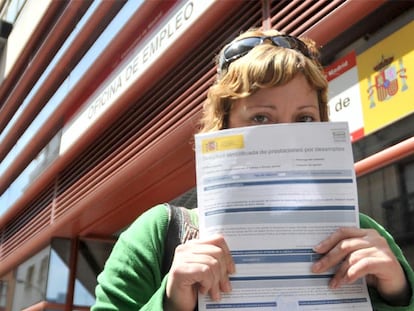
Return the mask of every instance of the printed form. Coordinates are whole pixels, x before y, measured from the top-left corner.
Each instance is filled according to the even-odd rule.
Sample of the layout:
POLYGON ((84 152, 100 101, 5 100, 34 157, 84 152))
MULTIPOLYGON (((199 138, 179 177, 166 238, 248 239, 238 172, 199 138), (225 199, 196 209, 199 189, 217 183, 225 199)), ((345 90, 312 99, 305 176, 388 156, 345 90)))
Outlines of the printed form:
POLYGON ((359 226, 357 194, 352 152, 348 127, 346 122, 327 122, 323 123, 300 123, 257 126, 231 129, 196 135, 196 167, 200 233, 202 237, 214 233, 222 233, 225 237, 236 264, 236 273, 230 277, 233 290, 228 294, 224 294, 219 302, 213 301, 206 295, 199 295, 199 310, 288 310, 372 310, 365 280, 361 279, 354 284, 331 290, 327 285, 334 271, 323 274, 313 274, 310 265, 320 257, 311 249, 341 226, 359 226))

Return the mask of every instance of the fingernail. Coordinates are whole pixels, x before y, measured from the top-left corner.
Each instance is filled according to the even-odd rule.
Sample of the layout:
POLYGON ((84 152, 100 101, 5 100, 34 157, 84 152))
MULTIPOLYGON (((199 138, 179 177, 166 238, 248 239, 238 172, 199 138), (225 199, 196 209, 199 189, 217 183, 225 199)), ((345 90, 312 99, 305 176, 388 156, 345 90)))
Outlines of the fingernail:
POLYGON ((226 289, 225 288, 226 292, 231 292, 232 290, 231 282, 228 280, 225 285, 226 289))
POLYGON ((214 301, 218 301, 217 302, 221 300, 221 296, 220 293, 216 293, 212 298, 214 301))
POLYGON ((319 262, 317 262, 313 264, 312 267, 312 271, 316 273, 317 273, 321 270, 322 266, 323 265, 319 262))
POLYGON ((319 243, 319 244, 313 247, 313 251, 317 252, 321 249, 322 245, 322 243, 319 243))
POLYGON ((336 280, 331 280, 329 284, 329 286, 332 290, 333 289, 337 288, 338 284, 336 280))

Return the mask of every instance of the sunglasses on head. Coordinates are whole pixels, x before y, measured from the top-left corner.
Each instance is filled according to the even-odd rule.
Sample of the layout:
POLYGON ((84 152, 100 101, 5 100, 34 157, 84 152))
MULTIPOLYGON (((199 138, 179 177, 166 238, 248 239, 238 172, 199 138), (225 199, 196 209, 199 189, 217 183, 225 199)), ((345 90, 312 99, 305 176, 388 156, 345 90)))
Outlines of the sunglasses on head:
POLYGON ((305 43, 297 38, 289 35, 277 35, 275 36, 261 36, 247 37, 233 42, 226 46, 223 51, 220 57, 218 66, 220 72, 225 72, 228 68, 231 63, 241 57, 245 55, 250 51, 256 46, 262 44, 266 41, 268 41, 277 47, 281 47, 291 49, 298 51, 307 57, 312 59, 311 55, 305 43))

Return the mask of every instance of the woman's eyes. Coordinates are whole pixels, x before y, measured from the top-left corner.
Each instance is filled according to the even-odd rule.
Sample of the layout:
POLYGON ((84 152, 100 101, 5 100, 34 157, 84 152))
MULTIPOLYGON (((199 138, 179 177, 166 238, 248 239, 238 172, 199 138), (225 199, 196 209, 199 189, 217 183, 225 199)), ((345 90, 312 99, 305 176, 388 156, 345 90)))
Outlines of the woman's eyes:
POLYGON ((315 118, 313 116, 309 115, 302 115, 304 116, 300 116, 296 122, 315 122, 315 118))
POLYGON ((263 115, 256 115, 252 117, 252 121, 257 124, 262 124, 269 123, 269 118, 267 116, 263 115))
MULTIPOLYGON (((258 124, 262 124, 277 123, 279 122, 274 121, 269 117, 265 115, 259 114, 255 115, 251 118, 251 119, 253 123, 258 124)), ((317 119, 313 116, 311 115, 303 115, 297 117, 294 122, 315 122, 316 120, 317 119)))

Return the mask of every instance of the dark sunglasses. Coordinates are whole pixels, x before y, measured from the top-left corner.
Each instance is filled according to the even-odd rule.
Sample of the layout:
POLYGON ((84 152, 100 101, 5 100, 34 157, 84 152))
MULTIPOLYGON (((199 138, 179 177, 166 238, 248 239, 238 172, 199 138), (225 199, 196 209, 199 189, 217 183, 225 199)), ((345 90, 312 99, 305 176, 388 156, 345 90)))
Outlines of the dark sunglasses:
POLYGON ((219 59, 219 72, 225 72, 230 64, 232 62, 245 55, 250 51, 256 46, 262 44, 266 41, 270 42, 277 47, 281 47, 291 49, 298 51, 307 57, 313 59, 305 43, 297 38, 289 35, 278 35, 274 36, 267 36, 247 37, 233 42, 227 45, 224 49, 219 59))

